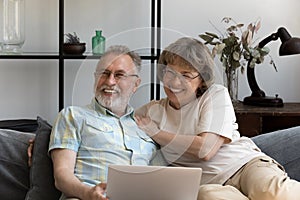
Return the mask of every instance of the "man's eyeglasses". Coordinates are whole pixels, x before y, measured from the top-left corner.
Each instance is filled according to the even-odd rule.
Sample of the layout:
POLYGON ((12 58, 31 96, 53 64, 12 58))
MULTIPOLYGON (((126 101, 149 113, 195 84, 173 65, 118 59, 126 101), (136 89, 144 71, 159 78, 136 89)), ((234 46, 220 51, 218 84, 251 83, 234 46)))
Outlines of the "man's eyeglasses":
POLYGON ((196 76, 189 72, 187 73, 179 73, 169 68, 165 68, 163 71, 163 74, 166 78, 171 79, 175 79, 177 77, 182 81, 189 82, 196 78, 200 76, 199 72, 196 76))
POLYGON ((128 74, 122 71, 113 72, 106 70, 104 71, 95 72, 94 74, 97 78, 98 77, 105 79, 109 78, 111 75, 112 73, 113 75, 113 76, 116 81, 121 80, 125 80, 129 77, 140 77, 136 74, 128 74))

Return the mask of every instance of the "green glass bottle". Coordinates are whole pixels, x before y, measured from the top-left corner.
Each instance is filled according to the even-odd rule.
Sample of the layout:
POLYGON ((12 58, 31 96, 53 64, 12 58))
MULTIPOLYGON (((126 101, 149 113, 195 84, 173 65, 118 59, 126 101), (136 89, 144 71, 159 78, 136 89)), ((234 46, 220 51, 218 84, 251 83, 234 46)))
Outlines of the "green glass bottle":
POLYGON ((106 40, 104 36, 102 34, 102 30, 96 30, 96 35, 92 37, 92 53, 95 55, 99 55, 104 53, 105 51, 105 40, 106 40))

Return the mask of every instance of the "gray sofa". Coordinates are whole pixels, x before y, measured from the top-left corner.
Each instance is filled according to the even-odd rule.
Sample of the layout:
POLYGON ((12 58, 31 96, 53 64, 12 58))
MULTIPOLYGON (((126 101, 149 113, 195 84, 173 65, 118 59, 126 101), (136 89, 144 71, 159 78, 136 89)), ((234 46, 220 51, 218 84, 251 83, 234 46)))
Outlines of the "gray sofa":
POLYGON ((282 165, 283 165, 286 171, 290 177, 300 182, 300 126, 287 129, 276 131, 265 134, 259 135, 252 138, 252 139, 261 150, 265 153, 273 158, 277 161, 282 165))
MULTIPOLYGON (((51 127, 46 121, 39 117, 36 119, 28 119, 8 120, 0 121, 0 200, 19 200, 23 199, 30 200, 58 200, 61 193, 55 188, 51 160, 47 153, 49 138, 51 127), (27 154, 28 140, 35 136, 35 142, 33 152, 33 161, 31 169, 26 162, 28 161, 27 154)), ((300 127, 296 127, 290 129, 257 136, 253 138, 254 142, 265 152, 282 164, 292 178, 300 180, 300 155, 299 151, 300 141, 300 127)))
POLYGON ((55 188, 53 175, 52 164, 51 160, 47 153, 50 131, 51 133, 51 126, 46 121, 39 117, 36 119, 28 119, 8 120, 0 121, 0 198, 2 200, 55 200, 59 199, 61 193, 55 188), (35 142, 33 152, 32 167, 29 168, 27 163, 28 159, 27 153, 28 141, 31 137, 35 137, 35 142))

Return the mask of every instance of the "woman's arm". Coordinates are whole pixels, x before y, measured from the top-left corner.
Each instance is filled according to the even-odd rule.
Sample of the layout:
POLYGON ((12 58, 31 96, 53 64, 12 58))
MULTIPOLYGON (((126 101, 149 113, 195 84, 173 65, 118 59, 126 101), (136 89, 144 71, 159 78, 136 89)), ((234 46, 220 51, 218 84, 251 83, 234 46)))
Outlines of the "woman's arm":
POLYGON ((136 122, 140 128, 144 131, 154 140, 163 147, 168 146, 168 148, 175 152, 179 154, 181 153, 184 155, 193 157, 204 160, 209 160, 216 154, 219 149, 227 140, 226 138, 213 133, 207 133, 209 132, 201 133, 197 135, 184 135, 176 134, 164 131, 158 129, 157 125, 148 117, 135 116, 136 122))

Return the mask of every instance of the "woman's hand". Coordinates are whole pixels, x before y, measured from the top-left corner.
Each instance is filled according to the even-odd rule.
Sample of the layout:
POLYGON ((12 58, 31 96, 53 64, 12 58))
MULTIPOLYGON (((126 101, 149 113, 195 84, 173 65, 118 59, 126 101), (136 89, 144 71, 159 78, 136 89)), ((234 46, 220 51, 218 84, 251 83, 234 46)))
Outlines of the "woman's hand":
POLYGON ((156 123, 155 123, 148 117, 135 116, 135 120, 139 128, 145 132, 146 132, 146 134, 150 136, 151 137, 152 137, 158 133, 159 133, 160 129, 158 127, 156 123))

